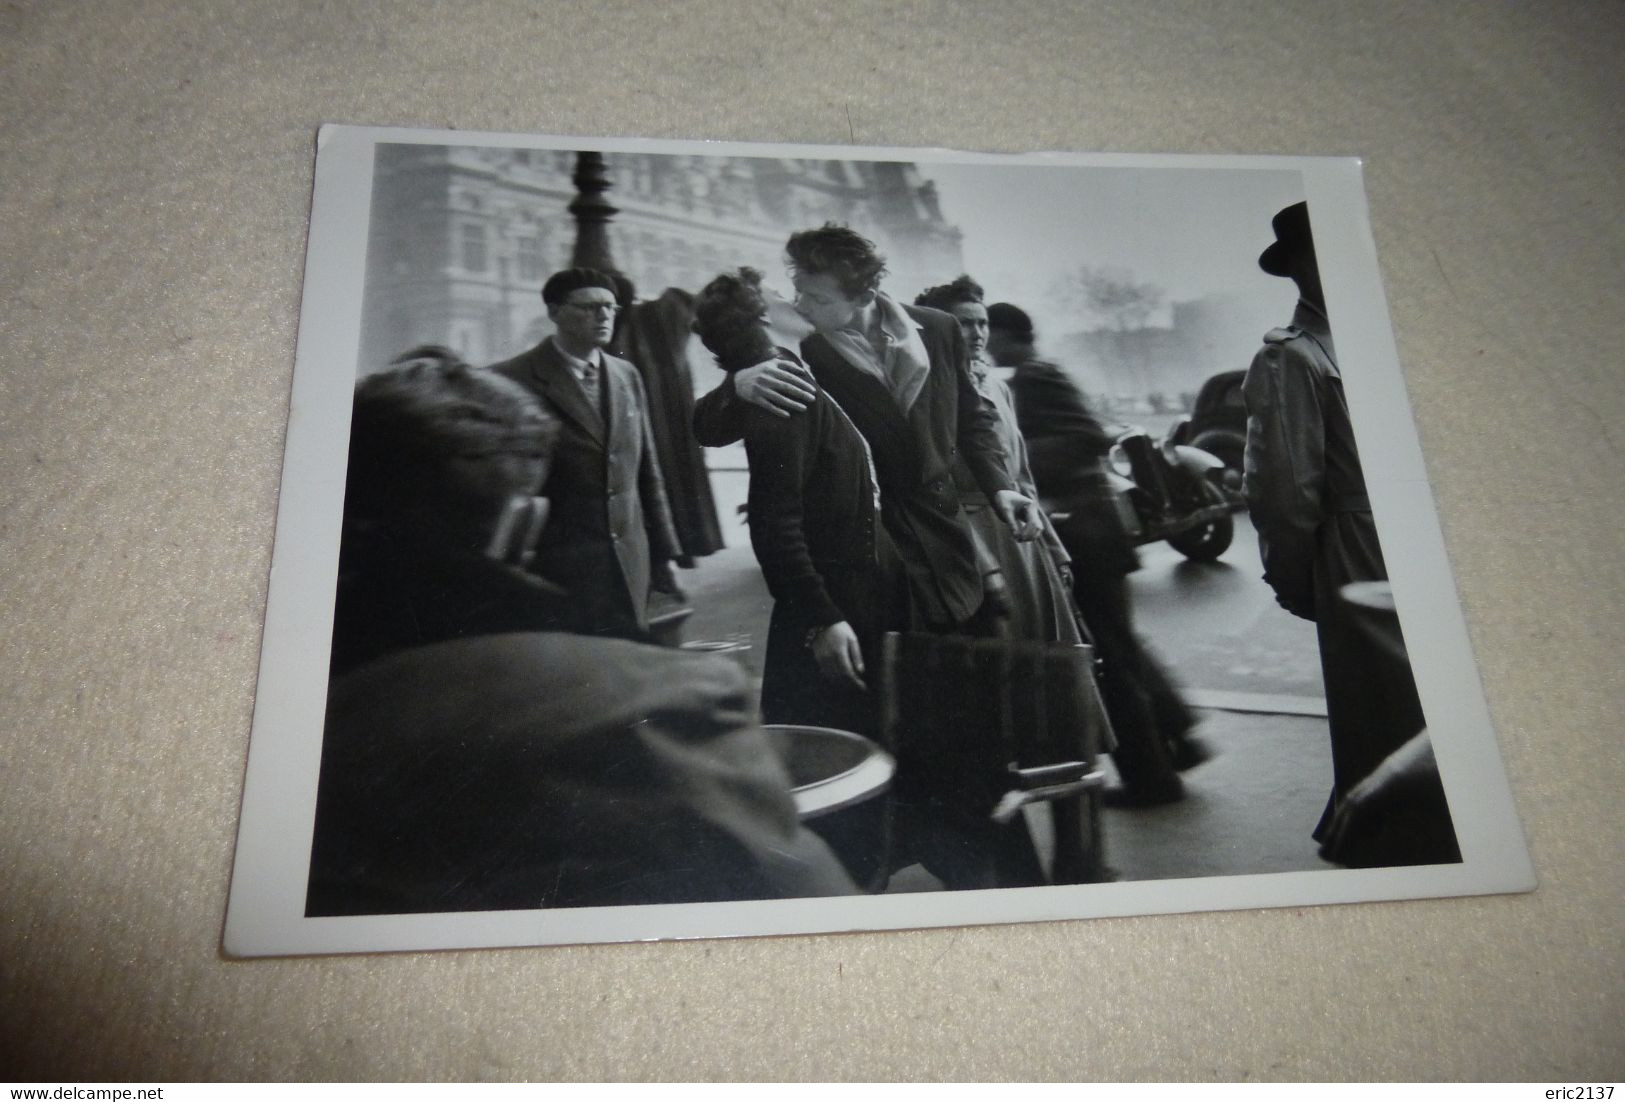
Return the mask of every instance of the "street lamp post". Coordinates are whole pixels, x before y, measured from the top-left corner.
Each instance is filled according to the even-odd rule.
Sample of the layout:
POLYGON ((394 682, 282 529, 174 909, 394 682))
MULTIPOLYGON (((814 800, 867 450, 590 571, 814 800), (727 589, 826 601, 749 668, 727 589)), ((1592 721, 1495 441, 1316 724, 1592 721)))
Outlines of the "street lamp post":
POLYGON ((572 181, 579 192, 567 209, 575 219, 577 229, 572 258, 572 266, 589 268, 613 274, 616 268, 612 257, 607 227, 619 211, 603 195, 611 187, 602 153, 578 151, 572 181))

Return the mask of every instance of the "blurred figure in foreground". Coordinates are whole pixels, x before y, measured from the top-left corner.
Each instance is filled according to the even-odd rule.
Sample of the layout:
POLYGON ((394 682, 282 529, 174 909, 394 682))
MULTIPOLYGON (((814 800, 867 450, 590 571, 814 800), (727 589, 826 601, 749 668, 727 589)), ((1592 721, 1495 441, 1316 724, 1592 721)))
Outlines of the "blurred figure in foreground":
POLYGON ((552 620, 561 591, 524 572, 546 513, 533 496, 546 477, 552 422, 524 387, 432 351, 362 382, 356 393, 333 658, 306 913, 313 916, 612 905, 844 894, 856 890, 827 847, 799 826, 783 768, 755 722, 744 672, 728 660, 626 642, 534 630, 552 620))
POLYGON ((364 378, 357 386, 352 420, 330 669, 336 676, 386 653, 460 637, 557 628, 568 612, 569 598, 561 588, 527 572, 548 504, 533 495, 547 473, 559 424, 516 383, 463 364, 447 349, 426 346, 403 355, 391 369, 364 378))
POLYGON ((1036 487, 1046 507, 1059 517, 1054 526, 1072 559, 1073 595, 1102 662, 1101 689, 1118 744, 1112 755, 1122 786, 1107 792, 1107 802, 1119 806, 1149 806, 1182 799, 1185 787, 1177 772, 1205 761, 1211 751, 1190 733, 1196 720, 1168 678, 1135 634, 1126 576, 1140 565, 1132 541, 1123 525, 1103 462, 1114 441, 1088 408, 1080 389, 1059 367, 1036 356, 1034 323, 1024 309, 998 302, 989 308, 989 352, 996 365, 1015 369, 1009 384, 1018 424, 1026 442, 1036 487))
MULTIPOLYGON (((1338 592, 1350 583, 1388 579, 1329 327, 1306 203, 1280 210, 1271 223, 1276 239, 1257 259, 1263 272, 1293 280, 1301 296, 1289 326, 1269 331, 1242 384, 1249 417, 1243 488, 1258 536, 1265 580, 1284 609, 1317 625, 1333 759, 1333 791, 1314 837, 1323 842, 1345 796, 1425 725, 1409 659, 1390 663, 1338 592)), ((1396 617, 1392 631, 1401 655, 1405 648, 1396 617)))
MULTIPOLYGON (((1429 733, 1422 729, 1412 735, 1343 796, 1320 837, 1321 857, 1353 868, 1460 862, 1461 856, 1429 733)), ((1400 631, 1391 589, 1387 582, 1356 582, 1343 587, 1338 598, 1352 624, 1370 644, 1371 656, 1387 679, 1403 682, 1409 675, 1409 662, 1400 631)))

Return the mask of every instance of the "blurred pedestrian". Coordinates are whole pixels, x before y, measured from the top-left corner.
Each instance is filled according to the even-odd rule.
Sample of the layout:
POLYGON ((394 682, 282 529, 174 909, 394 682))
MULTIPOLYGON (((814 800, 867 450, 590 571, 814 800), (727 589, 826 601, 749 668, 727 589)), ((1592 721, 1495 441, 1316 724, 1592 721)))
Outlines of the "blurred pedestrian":
POLYGON ((1056 518, 1055 529, 1072 558, 1073 596, 1102 662, 1101 689, 1117 740, 1113 758, 1122 786, 1107 793, 1108 802, 1120 806, 1147 806, 1178 801, 1185 793, 1178 770, 1191 767, 1208 757, 1208 748, 1190 734, 1196 719, 1135 632, 1126 576, 1140 565, 1103 462, 1114 441, 1088 407, 1080 388, 1057 366, 1037 356, 1034 323, 1024 310, 1006 302, 989 306, 989 352, 996 365, 1015 369, 1009 383, 1017 421, 1026 442, 1037 491, 1056 518))

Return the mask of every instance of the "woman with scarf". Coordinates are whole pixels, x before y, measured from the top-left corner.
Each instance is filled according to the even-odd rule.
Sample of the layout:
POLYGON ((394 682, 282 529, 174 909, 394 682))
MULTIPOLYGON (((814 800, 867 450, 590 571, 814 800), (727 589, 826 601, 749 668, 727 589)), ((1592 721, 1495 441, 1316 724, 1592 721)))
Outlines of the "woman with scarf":
POLYGON ((1088 408, 1081 391, 1061 368, 1037 357, 1033 324, 1026 312, 1006 302, 989 306, 989 356, 1000 366, 1015 369, 1007 392, 1013 396, 1016 421, 1028 444, 1035 481, 1045 500, 1067 514, 1057 531, 1073 558, 1076 575, 1073 596, 1103 664, 1100 687, 1119 743, 1112 756, 1122 785, 1105 793, 1108 805, 1141 807, 1182 800, 1185 790, 1179 772, 1202 762, 1211 751, 1190 732, 1196 719, 1162 668, 1134 631, 1127 574, 1139 567, 1134 545, 1121 524, 1103 461, 1113 440, 1088 408))
MULTIPOLYGON (((962 461, 953 470, 961 505, 972 525, 974 533, 999 569, 1000 588, 1012 638, 1077 645, 1084 641, 1068 593, 1071 584, 1070 559, 1046 516, 1040 514, 1042 526, 1038 540, 1023 543, 1013 538, 1010 527, 1000 521, 962 461)), ((989 331, 983 288, 968 275, 962 275, 951 283, 926 289, 915 300, 915 305, 953 314, 963 332, 971 359, 971 374, 977 390, 997 414, 995 429, 1004 450, 1006 470, 1011 482, 1026 496, 1037 501, 1024 441, 1018 429, 1010 393, 1003 381, 993 376, 984 355, 989 331)))

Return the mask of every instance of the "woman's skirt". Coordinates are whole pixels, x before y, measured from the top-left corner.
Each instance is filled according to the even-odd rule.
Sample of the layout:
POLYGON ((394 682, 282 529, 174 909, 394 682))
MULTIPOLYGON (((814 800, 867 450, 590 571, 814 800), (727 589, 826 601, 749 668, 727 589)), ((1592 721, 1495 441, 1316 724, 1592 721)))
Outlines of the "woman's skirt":
POLYGON ((1071 598, 1047 548, 1041 539, 1025 542, 1017 541, 1011 530, 979 495, 976 499, 962 498, 962 507, 971 524, 975 536, 993 562, 1001 569, 1005 585, 1005 594, 1010 607, 1010 629, 1012 638, 1077 645, 1084 641, 1072 609, 1071 598))

